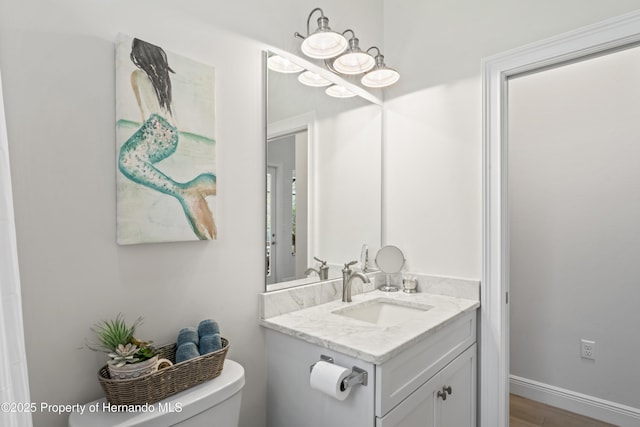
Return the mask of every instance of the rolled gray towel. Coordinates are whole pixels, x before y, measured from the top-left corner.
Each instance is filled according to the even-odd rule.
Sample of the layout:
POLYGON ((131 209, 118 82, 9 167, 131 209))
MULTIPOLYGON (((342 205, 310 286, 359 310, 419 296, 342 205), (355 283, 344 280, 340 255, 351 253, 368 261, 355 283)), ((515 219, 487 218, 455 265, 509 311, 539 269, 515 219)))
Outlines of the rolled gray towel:
POLYGON ((221 338, 219 334, 211 334, 209 335, 201 336, 200 339, 199 349, 200 355, 206 354, 222 349, 222 343, 221 338))
POLYGON ((176 353, 176 364, 199 356, 198 348, 195 343, 191 342, 185 342, 177 348, 176 353))
POLYGON ((215 320, 209 319, 205 319, 200 322, 198 328, 198 332, 200 339, 204 336, 216 334, 220 333, 219 325, 215 320))
POLYGON ((179 347, 183 344, 188 342, 192 342, 197 346, 199 343, 199 335, 197 330, 193 327, 185 327, 180 330, 178 334, 176 345, 179 347))

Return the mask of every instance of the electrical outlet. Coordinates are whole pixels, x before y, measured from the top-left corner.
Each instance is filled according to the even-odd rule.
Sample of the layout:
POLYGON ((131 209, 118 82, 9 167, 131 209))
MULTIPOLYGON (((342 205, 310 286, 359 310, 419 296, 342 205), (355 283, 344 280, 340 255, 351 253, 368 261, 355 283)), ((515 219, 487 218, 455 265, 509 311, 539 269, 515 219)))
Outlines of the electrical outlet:
POLYGON ((581 339, 581 357, 587 359, 595 360, 595 342, 589 340, 581 339))

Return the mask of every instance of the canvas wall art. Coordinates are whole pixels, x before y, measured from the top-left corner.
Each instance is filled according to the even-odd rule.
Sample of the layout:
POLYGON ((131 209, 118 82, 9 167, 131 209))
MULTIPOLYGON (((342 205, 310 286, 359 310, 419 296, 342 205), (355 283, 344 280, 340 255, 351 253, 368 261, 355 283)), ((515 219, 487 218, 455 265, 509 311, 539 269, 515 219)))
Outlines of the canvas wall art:
POLYGON ((117 240, 119 244, 130 244, 215 239, 217 234, 215 218, 215 206, 217 189, 216 166, 214 68, 173 53, 158 46, 130 36, 119 35, 116 42, 116 121, 117 201, 117 240))

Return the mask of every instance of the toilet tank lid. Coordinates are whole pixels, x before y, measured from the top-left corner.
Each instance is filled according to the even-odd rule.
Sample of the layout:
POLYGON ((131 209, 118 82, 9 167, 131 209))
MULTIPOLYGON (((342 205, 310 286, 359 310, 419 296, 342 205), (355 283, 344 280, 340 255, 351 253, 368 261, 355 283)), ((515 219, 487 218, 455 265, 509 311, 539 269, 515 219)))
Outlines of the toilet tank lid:
POLYGON ((220 375, 212 380, 206 382, 169 397, 160 402, 143 407, 144 410, 136 412, 109 412, 110 407, 103 398, 83 405, 85 409, 83 413, 77 412, 72 413, 69 418, 69 427, 95 427, 134 426, 138 427, 147 426, 159 427, 170 426, 194 416, 226 400, 242 390, 245 383, 244 370, 240 364, 232 360, 226 359, 220 375), (89 411, 90 407, 98 408, 98 411, 89 411))

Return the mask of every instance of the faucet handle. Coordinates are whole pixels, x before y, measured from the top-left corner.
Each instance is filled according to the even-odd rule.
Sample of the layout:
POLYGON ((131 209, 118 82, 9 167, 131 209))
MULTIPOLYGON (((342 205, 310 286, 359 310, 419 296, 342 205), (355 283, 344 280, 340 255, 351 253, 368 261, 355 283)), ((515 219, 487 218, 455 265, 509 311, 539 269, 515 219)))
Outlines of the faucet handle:
POLYGON ((350 267, 353 265, 357 264, 357 262, 359 261, 355 260, 344 264, 344 269, 346 270, 350 270, 350 267))
POLYGON ((328 261, 324 261, 320 259, 319 258, 314 256, 313 259, 318 262, 320 262, 322 267, 326 266, 327 262, 328 261))

